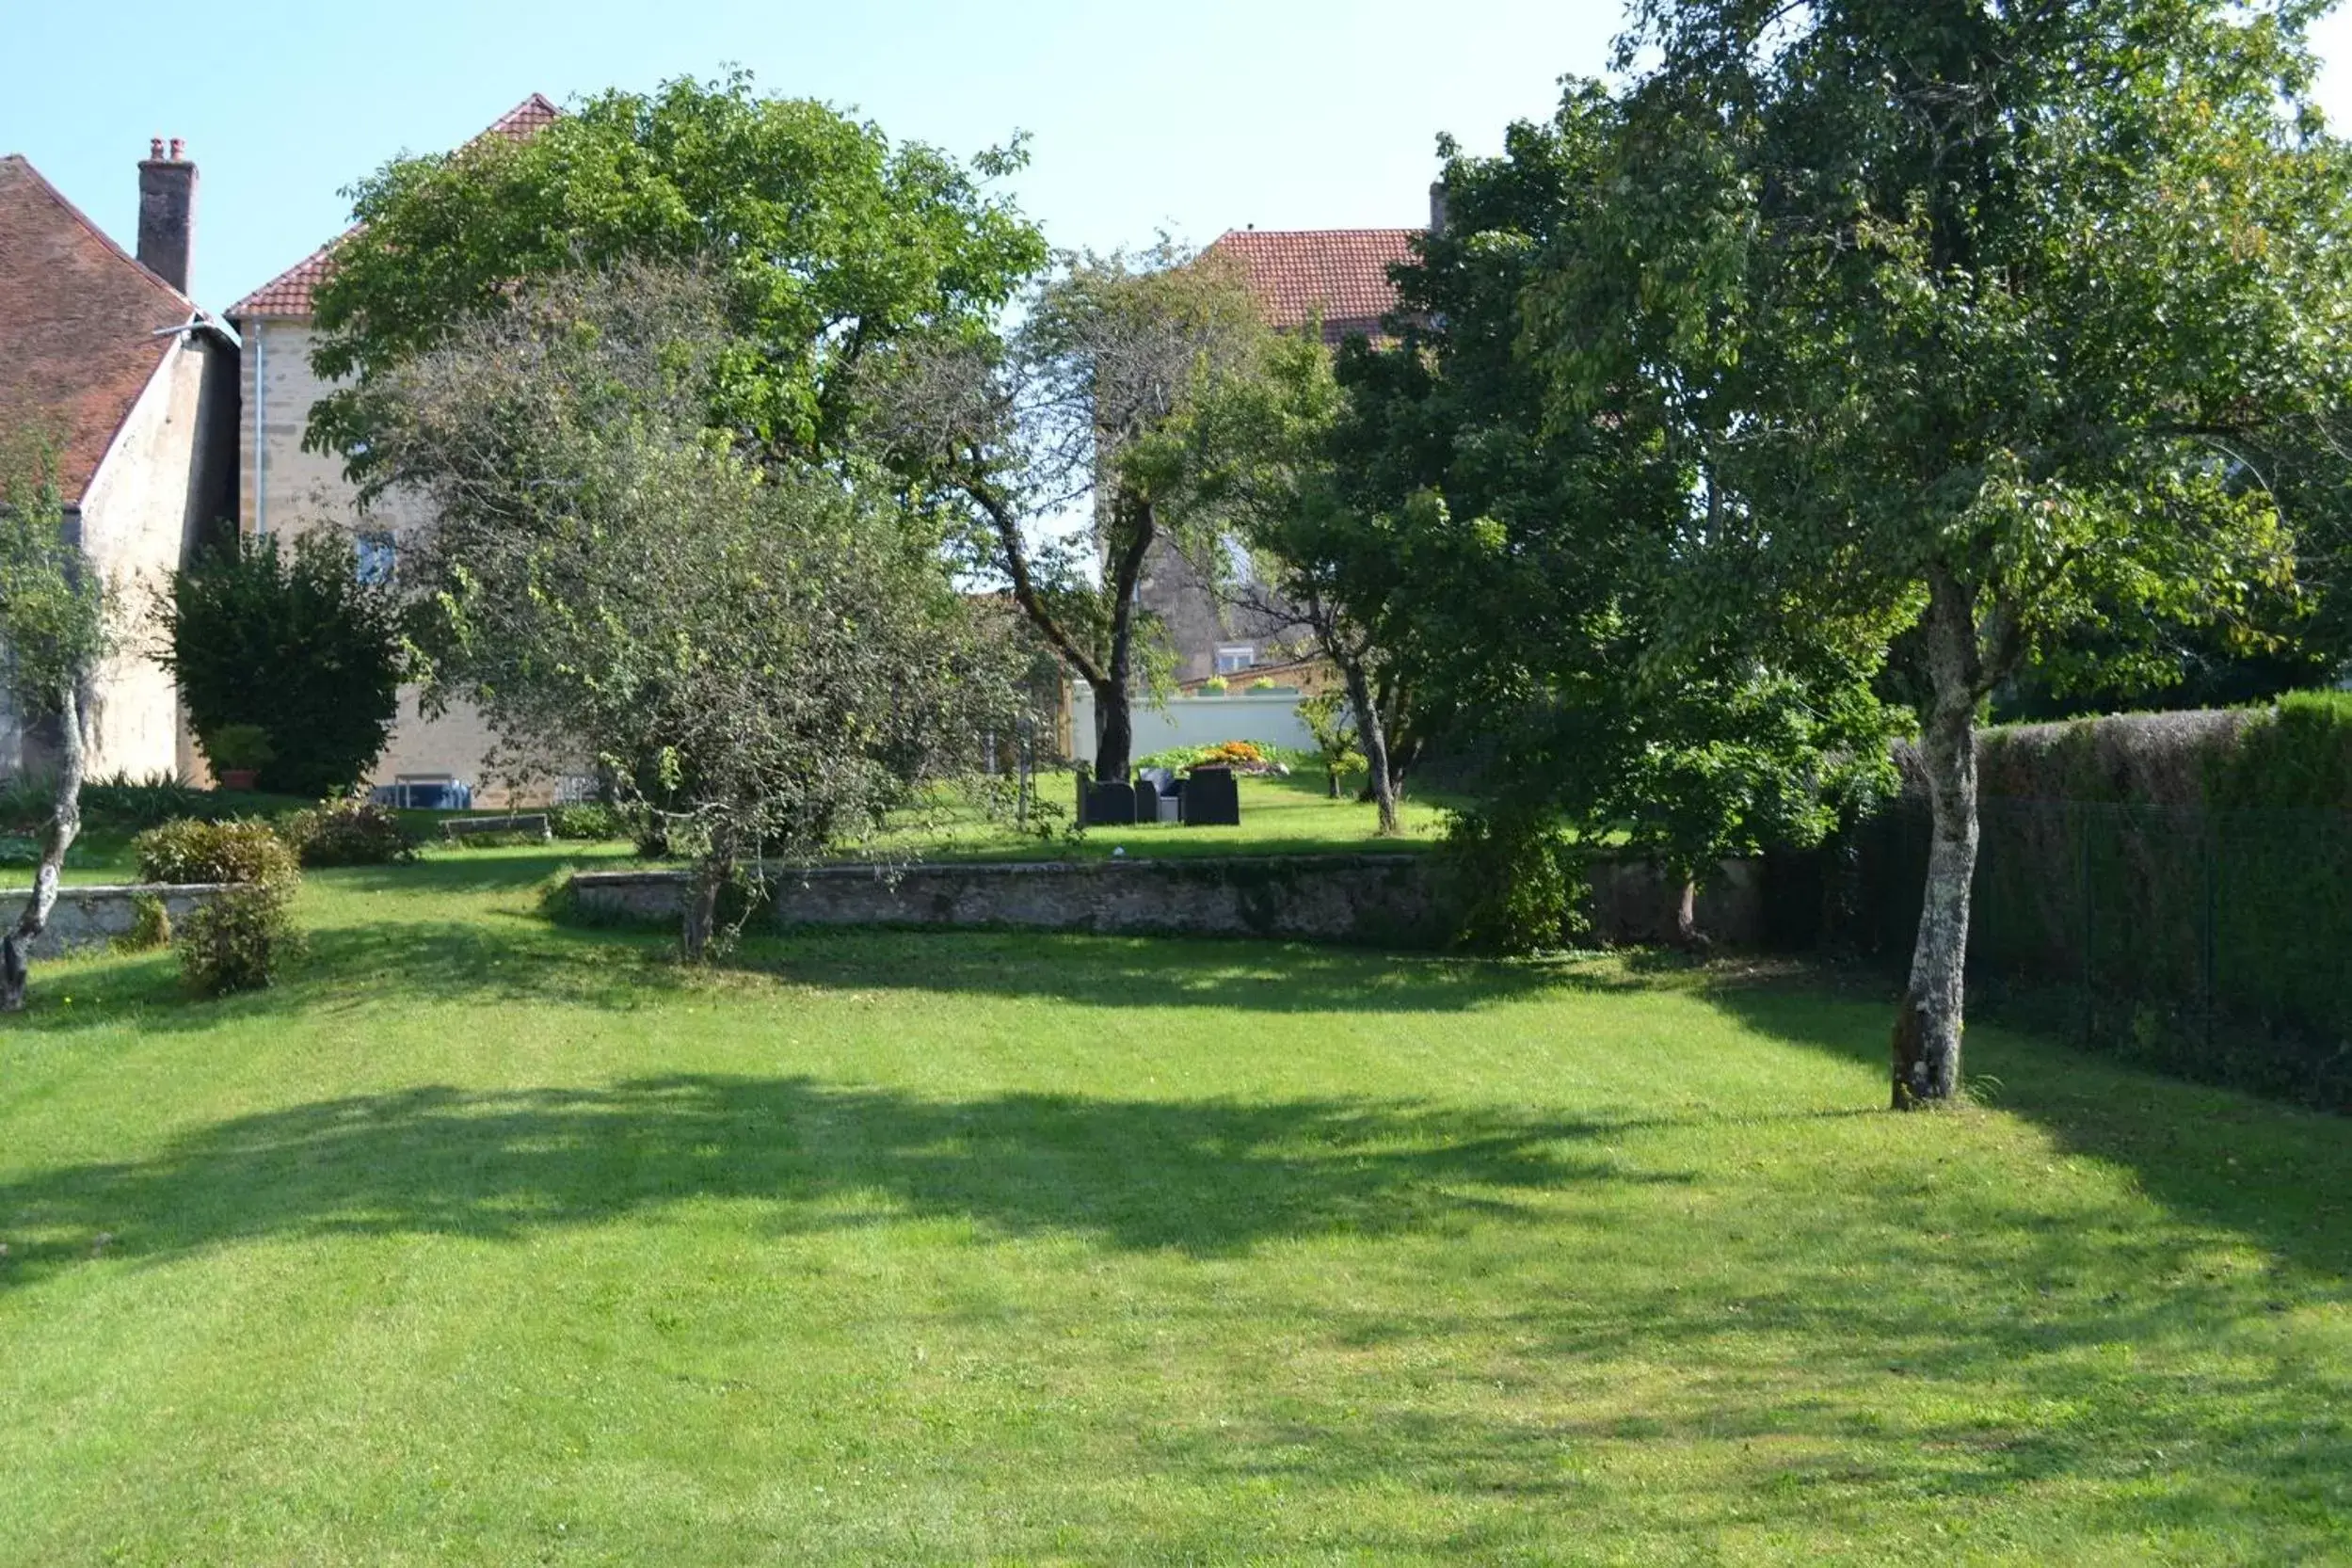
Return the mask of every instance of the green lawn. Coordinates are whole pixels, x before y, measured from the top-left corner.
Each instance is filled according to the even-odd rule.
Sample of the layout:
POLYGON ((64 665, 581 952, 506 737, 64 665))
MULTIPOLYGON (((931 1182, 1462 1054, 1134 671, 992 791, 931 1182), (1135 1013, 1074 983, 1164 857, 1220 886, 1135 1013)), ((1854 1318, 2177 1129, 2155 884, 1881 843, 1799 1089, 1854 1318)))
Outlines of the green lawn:
POLYGON ((754 940, 734 973, 683 974, 649 937, 552 930, 531 911, 552 856, 491 850, 312 879, 308 965, 278 992, 217 1005, 180 1000, 168 957, 92 959, 41 969, 36 1009, 0 1034, 0 1564, 1003 1562, 2286 1563, 2352 1557, 2352 1127, 2169 1082, 1991 1030, 1971 1040, 1994 1109, 1908 1120, 1881 1113, 1885 1002, 1796 978, 1615 961, 1490 967, 1240 943, 898 934, 754 940))
MULTIPOLYGON (((1324 778, 1298 774, 1287 778, 1244 776, 1238 778, 1241 823, 1232 827, 1151 824, 1124 828, 1094 827, 1080 835, 1023 833, 958 792, 945 791, 927 810, 910 816, 874 846, 886 854, 912 854, 928 860, 1104 858, 1116 854, 1155 856, 1413 851, 1433 847, 1444 830, 1442 803, 1416 795, 1400 803, 1402 837, 1380 839, 1374 807, 1357 800, 1354 779, 1341 800, 1331 800, 1324 778)), ((1038 781, 1038 796, 1062 809, 1054 824, 1067 824, 1075 786, 1068 775, 1047 775, 1038 781)))

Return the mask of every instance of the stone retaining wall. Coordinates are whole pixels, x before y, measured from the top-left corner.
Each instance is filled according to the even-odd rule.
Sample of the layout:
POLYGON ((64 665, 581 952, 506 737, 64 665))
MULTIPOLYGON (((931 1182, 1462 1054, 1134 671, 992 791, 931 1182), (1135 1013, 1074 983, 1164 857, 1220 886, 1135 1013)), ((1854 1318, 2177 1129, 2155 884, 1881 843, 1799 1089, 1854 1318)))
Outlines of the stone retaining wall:
MULTIPOLYGON (((141 898, 160 899, 174 928, 224 889, 225 885, 114 885, 110 886, 69 886, 61 888, 44 934, 32 945, 31 953, 35 958, 55 957, 71 951, 104 947, 133 930, 136 918, 136 901, 141 898)), ((11 923, 30 895, 30 888, 0 889, 0 916, 11 923)))
MULTIPOLYGON (((1433 939, 1433 904, 1418 856, 1224 857, 869 867, 825 866, 779 879, 776 888, 775 922, 781 926, 1000 926, 1115 934, 1234 935, 1397 946, 1424 946, 1433 939)), ((686 884, 680 872, 581 872, 571 881, 577 906, 589 915, 666 920, 679 919, 686 884)))
MULTIPOLYGON (((1428 856, 1394 854, 933 865, 904 867, 830 866, 782 878, 776 885, 775 920, 779 926, 994 926, 1101 933, 1250 936, 1412 949, 1436 946, 1445 936, 1428 856)), ((1656 942, 1672 935, 1672 895, 1656 871, 1640 864, 1608 864, 1593 869, 1595 934, 1610 942, 1656 942)), ((684 872, 579 872, 570 882, 575 907, 589 918, 668 922, 680 920, 686 885, 684 872)), ((1763 876, 1755 862, 1731 862, 1702 895, 1700 923, 1712 938, 1732 946, 1755 946, 1762 927, 1763 876)))

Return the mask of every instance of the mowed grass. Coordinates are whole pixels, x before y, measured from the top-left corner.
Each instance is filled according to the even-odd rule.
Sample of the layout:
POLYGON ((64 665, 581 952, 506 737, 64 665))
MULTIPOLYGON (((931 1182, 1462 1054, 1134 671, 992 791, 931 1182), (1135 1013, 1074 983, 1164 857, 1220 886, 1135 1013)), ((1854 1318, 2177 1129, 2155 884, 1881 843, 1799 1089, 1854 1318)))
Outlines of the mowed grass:
POLYGON ((752 941, 729 973, 682 973, 653 938, 552 930, 532 910, 550 856, 493 850, 314 877, 303 899, 313 953, 282 989, 222 1004, 181 1000, 165 955, 45 968, 36 1008, 0 1036, 0 1563, 1015 1562, 2289 1563, 2352 1556, 2352 1128, 2232 1096, 2179 1086, 1992 1030, 1971 1038, 1992 1109, 1912 1119, 1882 1112, 1884 1000, 1784 976, 1603 961, 1493 967, 1236 943, 889 933, 752 941))
POLYGON ((875 853, 930 860, 1087 859, 1118 856, 1153 857, 1405 852, 1428 849, 1439 842, 1445 824, 1443 801, 1417 791, 1400 803, 1401 835, 1380 838, 1375 807, 1357 798, 1362 776, 1344 778, 1342 799, 1330 799, 1324 776, 1301 772, 1288 777, 1243 776, 1237 777, 1241 820, 1238 825, 1211 826, 1154 823, 1120 827, 1094 826, 1076 836, 1063 830, 1072 820, 1075 786, 1069 774, 1046 774, 1037 780, 1037 797, 1061 811, 1046 821, 1058 830, 1046 834, 1021 831, 998 809, 983 809, 965 790, 943 790, 925 809, 905 816, 870 848, 875 853))

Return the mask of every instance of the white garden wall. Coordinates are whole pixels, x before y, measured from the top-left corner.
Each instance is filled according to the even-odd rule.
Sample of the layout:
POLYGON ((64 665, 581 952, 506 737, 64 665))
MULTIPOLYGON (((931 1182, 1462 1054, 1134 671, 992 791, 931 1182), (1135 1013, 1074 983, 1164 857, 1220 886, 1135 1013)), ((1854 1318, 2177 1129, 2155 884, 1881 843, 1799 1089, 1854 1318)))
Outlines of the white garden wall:
MULTIPOLYGON (((1313 747, 1313 739, 1298 713, 1299 694, 1235 692, 1220 696, 1174 696, 1159 709, 1139 701, 1133 713, 1133 755, 1138 758, 1179 746, 1201 746, 1236 739, 1303 749, 1313 747)), ((1092 691, 1080 685, 1073 695, 1072 744, 1077 760, 1092 763, 1096 755, 1096 714, 1092 691)))

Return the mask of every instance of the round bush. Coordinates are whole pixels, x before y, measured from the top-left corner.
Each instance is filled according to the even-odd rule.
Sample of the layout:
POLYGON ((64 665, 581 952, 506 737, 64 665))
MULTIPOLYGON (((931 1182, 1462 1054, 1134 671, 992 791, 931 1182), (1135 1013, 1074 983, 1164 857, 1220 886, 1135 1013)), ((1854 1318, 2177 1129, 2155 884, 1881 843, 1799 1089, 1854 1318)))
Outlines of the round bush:
POLYGON ((178 944, 184 984, 198 996, 210 997, 267 987, 275 982, 286 957, 299 946, 289 911, 291 887, 284 883, 255 883, 230 888, 211 900, 184 921, 178 944))
POLYGON ((331 803, 290 815, 280 824, 280 832, 296 849, 301 865, 307 868, 398 864, 415 859, 416 848, 395 812, 368 801, 351 800, 331 803))
POLYGON ((299 864, 294 849, 266 824, 253 821, 208 822, 183 819, 141 833, 132 843, 142 881, 180 885, 221 883, 248 884, 290 888, 299 880, 299 864))

